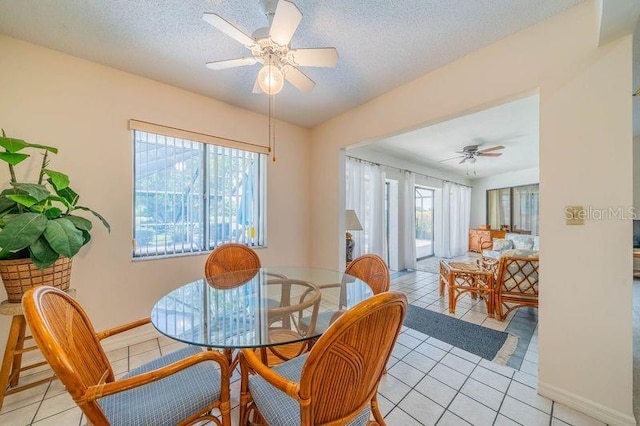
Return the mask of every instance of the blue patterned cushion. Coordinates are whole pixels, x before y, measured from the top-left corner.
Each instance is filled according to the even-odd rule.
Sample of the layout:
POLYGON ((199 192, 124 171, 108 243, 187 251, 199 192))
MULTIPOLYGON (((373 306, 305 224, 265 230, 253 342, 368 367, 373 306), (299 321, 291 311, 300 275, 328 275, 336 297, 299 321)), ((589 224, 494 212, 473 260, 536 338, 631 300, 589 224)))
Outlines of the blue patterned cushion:
POLYGON ((505 235, 505 239, 510 239, 513 243, 513 248, 516 249, 532 250, 534 242, 532 235, 522 234, 508 233, 505 235))
POLYGON ((493 241, 493 250, 497 251, 501 251, 510 249, 514 248, 512 240, 494 238, 493 241))
MULTIPOLYGON (((254 401, 269 426, 296 426, 300 424, 300 407, 298 402, 270 384, 260 376, 256 375, 249 378, 249 389, 254 401)), ((273 371, 290 381, 299 382, 302 368, 309 354, 305 354, 277 366, 273 368, 273 371)), ((370 416, 370 407, 369 405, 354 419, 346 426, 361 426, 366 424, 370 416)))
POLYGON ((485 257, 489 257, 491 258, 498 259, 501 257, 502 253, 501 251, 491 250, 486 250, 486 249, 482 251, 482 255, 485 257))
MULTIPOLYGON (((200 411, 212 402, 220 398, 220 376, 215 362, 203 362, 168 377, 144 386, 102 398, 98 402, 112 426, 120 425, 127 426, 166 425, 174 425, 185 418, 200 411)), ((123 377, 130 377, 159 368, 201 352, 203 348, 190 346, 164 356, 131 371, 123 377)))

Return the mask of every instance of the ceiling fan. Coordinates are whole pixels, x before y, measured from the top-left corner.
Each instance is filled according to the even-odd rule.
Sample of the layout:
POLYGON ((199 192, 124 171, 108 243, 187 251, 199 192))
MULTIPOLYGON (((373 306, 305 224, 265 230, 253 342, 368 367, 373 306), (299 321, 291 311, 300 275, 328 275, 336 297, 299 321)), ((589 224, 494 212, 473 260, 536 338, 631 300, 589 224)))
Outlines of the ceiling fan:
POLYGON ((297 68, 302 66, 325 67, 335 67, 338 60, 337 50, 333 47, 292 49, 289 44, 302 18, 302 14, 295 4, 286 0, 259 0, 270 26, 258 29, 249 36, 215 13, 203 13, 203 19, 216 28, 243 45, 251 51, 251 56, 218 61, 209 62, 205 65, 212 70, 220 70, 236 67, 253 65, 257 63, 264 64, 259 72, 253 88, 253 93, 265 93, 272 95, 281 91, 285 80, 302 92, 312 92, 316 83, 297 68))
POLYGON ((460 164, 467 162, 473 165, 476 161, 477 157, 481 156, 492 157, 497 157, 503 154, 500 152, 492 152, 504 149, 505 147, 501 145, 496 146, 480 150, 478 145, 470 145, 465 147, 460 151, 455 152, 462 155, 457 156, 438 161, 439 162, 443 162, 461 158, 460 164))

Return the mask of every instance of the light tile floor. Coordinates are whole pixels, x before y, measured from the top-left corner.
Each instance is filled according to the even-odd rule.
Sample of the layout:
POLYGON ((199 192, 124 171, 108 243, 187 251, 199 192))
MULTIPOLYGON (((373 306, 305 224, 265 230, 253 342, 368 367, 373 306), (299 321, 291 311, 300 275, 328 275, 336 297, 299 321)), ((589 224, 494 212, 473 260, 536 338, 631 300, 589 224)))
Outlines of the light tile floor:
MULTIPOLYGON (((404 326, 388 365, 388 374, 383 377, 379 389, 379 402, 387 424, 403 426, 414 425, 550 425, 554 426, 579 425, 604 425, 598 421, 538 395, 536 390, 537 380, 538 337, 536 328, 525 351, 520 369, 498 365, 404 326)), ((0 415, 0 425, 84 425, 87 421, 59 382, 55 381, 7 397, 0 415)), ((411 304, 446 313, 446 303, 438 297, 437 275, 425 272, 398 273, 392 284, 392 289, 405 292, 411 304)), ((117 376, 155 358, 178 349, 184 345, 162 336, 154 339, 108 352, 117 376)), ((476 301, 462 299, 459 303, 455 316, 462 319, 500 330, 506 330, 513 321, 513 316, 503 323, 486 318, 485 307, 476 301)), ((237 424, 239 383, 239 376, 236 372, 232 380, 232 424, 237 424)), ((43 371, 22 378, 25 382, 38 379, 49 372, 43 371)))

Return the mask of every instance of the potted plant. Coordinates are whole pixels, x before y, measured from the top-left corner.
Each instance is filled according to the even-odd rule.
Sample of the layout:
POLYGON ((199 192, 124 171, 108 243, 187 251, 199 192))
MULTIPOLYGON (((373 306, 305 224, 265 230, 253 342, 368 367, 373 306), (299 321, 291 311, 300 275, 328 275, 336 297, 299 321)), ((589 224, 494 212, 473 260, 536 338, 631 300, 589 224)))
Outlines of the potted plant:
POLYGON ((110 226, 104 217, 87 207, 78 204, 79 195, 69 187, 69 177, 65 174, 48 168, 49 154, 57 154, 58 150, 53 147, 29 143, 21 139, 7 138, 3 129, 0 138, 0 160, 7 164, 9 173, 9 186, 1 188, 0 197, 0 273, 10 302, 20 302, 22 295, 27 289, 36 285, 52 285, 65 289, 69 286, 71 260, 91 238, 92 221, 76 214, 81 211, 87 211, 96 216, 110 232, 110 226), (19 182, 16 176, 16 166, 29 158, 28 150, 41 151, 43 155, 36 182, 19 182))

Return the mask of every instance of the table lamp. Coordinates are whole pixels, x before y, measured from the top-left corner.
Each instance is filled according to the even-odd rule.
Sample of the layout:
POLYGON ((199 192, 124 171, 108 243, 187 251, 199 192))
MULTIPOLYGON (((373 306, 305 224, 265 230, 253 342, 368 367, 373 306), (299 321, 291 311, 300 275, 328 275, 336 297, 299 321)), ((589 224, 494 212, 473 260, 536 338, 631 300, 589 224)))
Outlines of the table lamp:
POLYGON ((352 238, 352 234, 347 231, 357 231, 364 230, 354 210, 346 210, 346 249, 346 262, 348 263, 353 260, 353 250, 355 243, 352 238))

